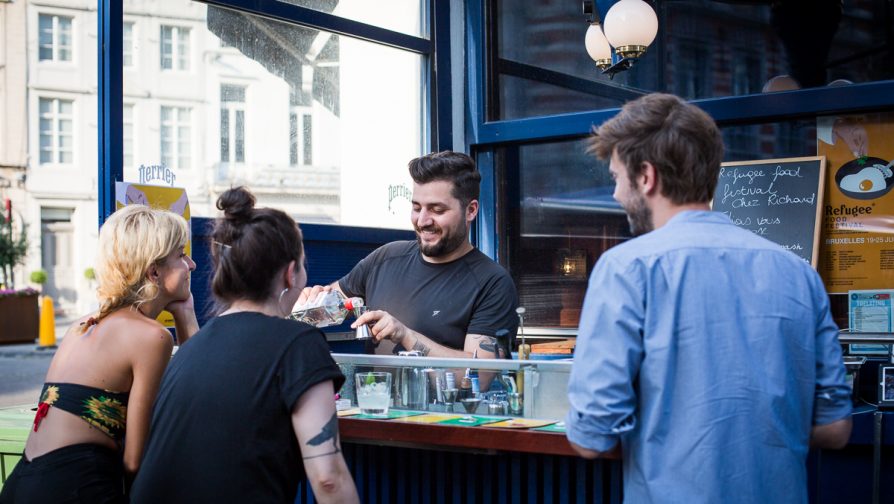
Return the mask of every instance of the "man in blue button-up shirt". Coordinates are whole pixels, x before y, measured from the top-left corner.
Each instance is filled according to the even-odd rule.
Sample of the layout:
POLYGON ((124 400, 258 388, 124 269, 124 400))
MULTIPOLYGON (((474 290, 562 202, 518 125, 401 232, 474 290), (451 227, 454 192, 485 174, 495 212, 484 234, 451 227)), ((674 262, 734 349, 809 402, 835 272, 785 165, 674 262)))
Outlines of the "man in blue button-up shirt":
POLYGON ((600 158, 610 158, 610 170, 616 184, 614 196, 626 211, 635 238, 602 254, 591 276, 583 307, 569 391, 570 410, 566 420, 568 438, 580 455, 591 458, 622 445, 625 502, 729 503, 734 502, 808 502, 805 461, 809 446, 841 447, 849 440, 851 406, 836 328, 830 314, 828 297, 819 276, 807 263, 779 246, 732 224, 727 215, 709 210, 722 159, 722 136, 713 121, 702 111, 672 95, 652 94, 628 103, 617 116, 598 129, 591 148, 600 158))

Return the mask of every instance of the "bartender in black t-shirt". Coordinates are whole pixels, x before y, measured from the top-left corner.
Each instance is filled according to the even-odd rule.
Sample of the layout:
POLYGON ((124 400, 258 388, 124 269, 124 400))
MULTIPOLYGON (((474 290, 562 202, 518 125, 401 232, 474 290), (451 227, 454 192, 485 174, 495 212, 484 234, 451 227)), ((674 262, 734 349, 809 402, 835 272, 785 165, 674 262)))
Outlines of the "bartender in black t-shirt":
POLYGON ((416 158, 409 163, 409 170, 414 182, 411 219, 416 233, 416 241, 392 242, 381 247, 362 260, 345 276, 329 286, 306 288, 299 300, 299 304, 316 297, 321 290, 336 289, 349 296, 363 297, 370 310, 351 325, 369 324, 377 353, 395 353, 400 350, 415 350, 426 356, 450 357, 507 358, 517 330, 518 321, 515 311, 518 304, 516 289, 507 271, 469 243, 470 226, 478 214, 480 176, 472 159, 467 154, 445 151, 416 158))

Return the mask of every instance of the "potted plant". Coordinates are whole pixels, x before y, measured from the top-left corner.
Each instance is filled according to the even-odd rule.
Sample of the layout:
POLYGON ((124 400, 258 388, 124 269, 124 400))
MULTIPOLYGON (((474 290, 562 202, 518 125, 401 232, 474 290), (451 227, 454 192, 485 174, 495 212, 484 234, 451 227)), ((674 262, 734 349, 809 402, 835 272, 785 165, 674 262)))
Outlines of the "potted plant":
POLYGON ((38 300, 38 292, 30 287, 19 291, 15 286, 14 268, 24 262, 28 250, 27 227, 24 222, 19 222, 18 227, 13 221, 13 216, 10 199, 5 199, 5 211, 0 218, 0 343, 34 341, 38 336, 39 321, 38 300))

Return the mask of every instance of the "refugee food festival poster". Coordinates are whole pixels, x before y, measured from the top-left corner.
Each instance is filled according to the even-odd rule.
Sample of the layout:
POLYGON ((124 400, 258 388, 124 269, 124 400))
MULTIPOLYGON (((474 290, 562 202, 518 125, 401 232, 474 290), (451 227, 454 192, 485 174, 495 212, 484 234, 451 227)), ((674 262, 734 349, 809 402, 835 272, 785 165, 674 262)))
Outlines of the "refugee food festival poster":
POLYGON ((829 293, 846 294, 851 290, 884 289, 894 285, 894 204, 892 168, 894 157, 894 114, 869 114, 865 115, 821 117, 817 122, 817 154, 827 158, 827 168, 825 198, 823 210, 819 271, 829 293))
MULTIPOLYGON (((182 216, 190 224, 190 209, 186 190, 182 188, 137 184, 126 182, 116 182, 115 194, 116 198, 116 210, 131 204, 141 204, 156 208, 169 210, 182 216)), ((162 311, 157 320, 167 327, 174 327, 174 318, 168 311, 162 311)), ((191 257, 191 235, 185 246, 185 253, 191 257)))

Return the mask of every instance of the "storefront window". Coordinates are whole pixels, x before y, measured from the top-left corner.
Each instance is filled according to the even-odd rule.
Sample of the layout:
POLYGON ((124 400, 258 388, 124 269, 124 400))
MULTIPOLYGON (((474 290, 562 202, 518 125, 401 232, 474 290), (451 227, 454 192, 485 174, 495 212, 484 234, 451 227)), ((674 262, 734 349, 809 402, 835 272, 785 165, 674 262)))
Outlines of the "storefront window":
MULTIPOLYGON (((498 172, 520 175, 506 177, 510 204, 506 216, 508 243, 507 264, 519 290, 520 304, 526 308, 526 324, 534 328, 578 328, 580 311, 589 276, 598 258, 608 249, 630 238, 629 226, 624 212, 612 196, 614 184, 609 175, 607 164, 587 153, 587 138, 566 141, 497 148, 496 160, 503 164, 498 172)), ((739 161, 817 156, 817 126, 831 121, 810 119, 793 121, 724 127, 725 161, 739 161)), ((833 315, 846 325, 846 304, 833 295, 833 315)))
POLYGON ((580 2, 531 2, 520 0, 495 2, 495 70, 491 91, 500 107, 492 107, 489 119, 510 119, 587 110, 575 97, 585 85, 577 81, 600 83, 586 92, 596 96, 611 97, 607 89, 614 88, 638 94, 656 91, 675 93, 687 99, 716 98, 790 89, 793 81, 773 77, 793 76, 801 88, 825 86, 835 81, 860 83, 894 79, 894 67, 891 63, 890 5, 872 0, 815 0, 807 10, 802 2, 747 2, 707 2, 699 0, 655 2, 659 23, 658 36, 642 59, 631 69, 611 78, 601 73, 584 49, 584 38, 588 25, 580 10, 580 2), (526 79, 524 85, 504 85, 503 79, 526 79), (536 74, 534 67, 565 76, 536 74), (545 96, 541 88, 544 83, 554 84, 545 96))
MULTIPOLYGON (((130 125, 128 144, 133 161, 124 166, 124 180, 139 183, 143 167, 162 165, 174 171, 177 186, 186 188, 192 216, 214 216, 216 197, 232 186, 245 185, 258 196, 258 205, 283 209, 299 221, 375 227, 409 228, 409 202, 394 198, 394 187, 411 187, 406 163, 428 148, 423 125, 425 110, 422 80, 425 64, 422 55, 348 37, 196 2, 181 0, 150 7, 127 3, 125 14, 132 38, 134 66, 124 68, 124 97, 131 115, 143 119, 130 125)), ((418 5, 414 13, 385 16, 394 19, 413 18, 418 28, 418 5)), ((339 15, 339 8, 334 1, 327 11, 339 15)))
POLYGON ((517 231, 510 236, 508 262, 519 292, 521 306, 526 307, 526 324, 533 327, 553 327, 576 328, 589 274, 598 257, 607 249, 629 238, 628 224, 622 209, 612 197, 614 187, 606 165, 587 154, 585 139, 545 144, 506 148, 503 159, 517 159, 517 167, 506 167, 508 172, 521 174, 516 185, 510 192, 517 192, 518 196, 508 218, 509 226, 517 231))

